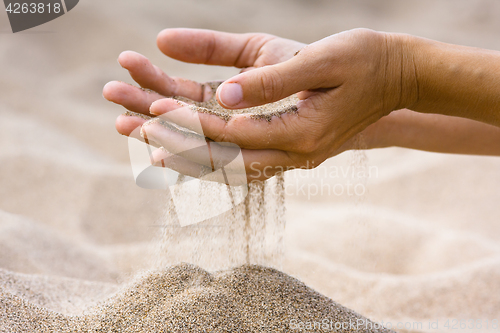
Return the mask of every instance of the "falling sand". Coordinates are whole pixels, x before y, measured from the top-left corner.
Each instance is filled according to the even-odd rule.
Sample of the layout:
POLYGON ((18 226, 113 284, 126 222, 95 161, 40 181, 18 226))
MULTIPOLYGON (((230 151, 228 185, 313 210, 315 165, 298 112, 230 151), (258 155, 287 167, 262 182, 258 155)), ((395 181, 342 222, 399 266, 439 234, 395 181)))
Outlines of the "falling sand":
MULTIPOLYGON (((283 257, 284 247, 283 241, 285 224, 284 179, 282 173, 265 182, 253 182, 248 185, 248 193, 243 202, 233 205, 231 210, 197 224, 180 227, 171 193, 167 197, 167 207, 160 227, 161 233, 154 256, 155 266, 135 278, 112 296, 89 308, 81 307, 75 314, 55 310, 56 306, 49 299, 43 304, 31 303, 21 296, 9 293, 0 293, 0 319, 7 332, 286 332, 293 330, 300 331, 363 332, 390 332, 382 326, 367 319, 309 288, 299 281, 279 271, 283 257)), ((202 182, 195 197, 192 192, 182 193, 182 187, 176 195, 188 203, 197 200, 207 207, 219 204, 221 200, 229 200, 227 184, 202 182)), ((286 113, 297 113, 293 98, 277 104, 251 110, 257 119, 266 119, 286 113)), ((193 111, 214 113, 226 120, 231 116, 220 108, 213 108, 213 100, 193 106, 193 111)))
MULTIPOLYGON (((167 205, 163 223, 160 227, 163 231, 159 250, 156 254, 157 266, 163 267, 184 262, 188 262, 212 271, 253 264, 281 269, 284 250, 285 207, 284 198, 284 178, 282 173, 265 182, 254 181, 247 185, 248 193, 242 203, 234 204, 232 197, 233 190, 229 185, 206 181, 201 182, 194 192, 180 187, 176 189, 177 203, 190 205, 194 200, 198 200, 201 214, 225 200, 232 208, 224 213, 194 225, 181 227, 176 212, 171 190, 167 198, 167 205)), ((211 88, 211 98, 204 102, 197 102, 181 97, 174 97, 182 106, 187 105, 192 111, 214 114, 227 121, 236 113, 250 114, 253 119, 270 121, 273 116, 280 116, 285 113, 297 113, 296 105, 297 99, 295 95, 280 101, 260 107, 236 110, 223 109, 215 100, 215 91, 221 82, 209 82, 204 85, 211 88)), ((205 141, 205 138, 197 133, 181 127, 160 118, 152 118, 148 122, 158 122, 169 129, 193 137, 197 137, 205 141)), ((177 183, 182 184, 184 177, 180 176, 177 183)), ((192 209, 189 205, 186 209, 192 209)))

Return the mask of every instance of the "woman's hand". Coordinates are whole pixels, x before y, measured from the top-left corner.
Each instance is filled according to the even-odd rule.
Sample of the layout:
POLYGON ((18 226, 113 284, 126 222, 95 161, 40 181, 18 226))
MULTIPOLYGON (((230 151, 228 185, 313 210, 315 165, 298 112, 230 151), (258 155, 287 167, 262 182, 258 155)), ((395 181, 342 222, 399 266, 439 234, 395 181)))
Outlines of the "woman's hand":
MULTIPOLYGON (((299 93, 298 113, 275 117, 269 122, 253 119, 247 115, 235 115, 227 122, 213 115, 199 114, 204 135, 213 140, 234 143, 242 149, 249 180, 267 178, 275 172, 300 167, 317 166, 326 159, 350 147, 350 139, 366 127, 405 103, 401 97, 408 95, 402 92, 400 50, 396 40, 385 34, 363 29, 350 31, 331 36, 308 46, 292 41, 262 34, 232 34, 202 30, 173 29, 163 31, 158 38, 158 45, 165 54, 173 58, 187 62, 231 66, 249 69, 222 84, 217 91, 218 101, 227 108, 243 108, 273 102, 295 93, 299 93), (391 67, 387 65, 394 62, 399 65, 391 67), (267 169, 266 176, 260 171, 267 169)), ((127 52, 120 55, 119 62, 142 87, 156 91, 151 93, 120 83, 112 82, 105 87, 103 96, 132 110, 146 114, 162 115, 180 107, 168 100, 159 100, 164 96, 181 95, 199 101, 211 98, 209 91, 203 90, 204 86, 193 82, 169 77, 154 66, 145 58, 135 53, 127 52)), ((120 133, 128 135, 132 129, 140 125, 142 120, 131 117, 118 117, 117 128, 120 133)), ((190 110, 185 110, 185 118, 180 111, 176 113, 177 122, 192 128, 190 110)), ((151 137, 172 137, 156 133, 151 129, 151 137)))
MULTIPOLYGON (((228 80, 218 88, 216 96, 220 104, 228 108, 244 108, 276 101, 295 93, 299 95, 298 114, 284 114, 268 122, 254 119, 245 114, 235 115, 228 121, 206 113, 199 113, 195 118, 192 112, 164 96, 180 95, 199 102, 213 98, 211 89, 193 81, 169 77, 144 57, 134 52, 123 52, 118 61, 141 87, 153 90, 148 92, 121 82, 110 82, 104 89, 104 97, 131 110, 148 115, 166 117, 182 126, 190 128, 200 127, 205 136, 217 142, 231 142, 242 149, 248 181, 265 179, 280 171, 301 167, 312 167, 345 150, 354 148, 354 136, 364 132, 366 148, 384 147, 393 145, 434 151, 488 154, 498 154, 498 126, 499 113, 497 88, 499 61, 498 52, 454 46, 405 35, 382 33, 364 29, 358 29, 337 34, 308 45, 264 34, 233 34, 203 30, 181 29, 166 29, 158 35, 158 46, 168 56, 186 62, 214 65, 235 66, 243 69, 242 73, 228 80), (454 115, 486 122, 490 125, 445 115, 454 115), (401 108, 410 108, 423 113, 406 110, 390 113, 401 108), (494 69, 494 73, 484 70, 485 66, 494 69), (425 115, 425 111, 444 115, 425 115), (468 85, 471 94, 466 94, 468 85)), ((186 140, 160 126, 148 126, 142 130, 160 145, 174 151, 181 151, 186 140)), ((119 116, 116 126, 120 133, 127 135, 145 122, 142 118, 119 116)), ((196 159, 196 153, 191 157, 182 157, 187 170, 197 170, 210 163, 196 159)), ((224 146, 218 146, 217 150, 224 156, 224 146)), ((158 153, 157 158, 164 158, 167 153, 158 153)))

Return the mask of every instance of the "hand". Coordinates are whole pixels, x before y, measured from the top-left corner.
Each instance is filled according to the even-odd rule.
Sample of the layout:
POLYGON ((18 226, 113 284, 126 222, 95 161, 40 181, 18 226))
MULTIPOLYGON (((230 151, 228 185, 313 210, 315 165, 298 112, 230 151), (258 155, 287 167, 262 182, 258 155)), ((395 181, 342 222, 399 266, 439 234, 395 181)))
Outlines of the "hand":
MULTIPOLYGON (((266 178, 284 169, 318 165, 326 159, 350 147, 350 139, 370 124, 404 104, 402 86, 400 52, 394 39, 389 35, 368 30, 356 30, 334 35, 307 46, 296 42, 262 34, 231 34, 201 30, 174 29, 162 31, 158 38, 158 46, 166 55, 188 62, 253 68, 225 82, 217 92, 219 102, 226 107, 241 108, 272 102, 299 91, 298 115, 286 114, 269 122, 255 120, 245 115, 235 116, 227 122, 212 115, 198 114, 205 135, 216 141, 232 142, 243 148, 243 154, 249 180, 266 178), (265 167, 267 171, 266 176, 261 172, 265 167)), ((201 84, 169 77, 136 53, 127 52, 120 55, 119 61, 142 87, 152 89, 157 93, 148 93, 124 84, 114 82, 107 85, 104 90, 105 97, 132 110, 147 114, 149 110, 155 115, 167 113, 178 107, 168 100, 155 101, 165 96, 180 95, 200 101, 211 97, 201 84)), ((127 135, 144 121, 131 117, 118 117, 117 128, 120 133, 127 135)), ((184 116, 177 121, 189 127, 190 117, 187 109, 184 116)))
MULTIPOLYGON (((160 50, 173 58, 188 62, 240 67, 244 71, 257 67, 276 64, 288 60, 296 52, 305 46, 305 44, 265 34, 233 34, 212 31, 184 29, 167 29, 160 33, 157 42, 160 50)), ((118 60, 121 66, 128 70, 131 76, 141 87, 153 91, 149 92, 122 82, 113 81, 108 83, 103 90, 103 94, 106 99, 121 105, 129 110, 151 116, 157 116, 148 112, 152 103, 167 96, 181 96, 189 98, 195 101, 206 101, 212 98, 211 89, 199 83, 181 78, 169 77, 162 70, 155 66, 145 57, 135 52, 126 51, 119 55, 118 60)), ((117 120, 116 125, 118 132, 124 135, 129 135, 136 125, 145 122, 137 118, 120 116, 117 120)))

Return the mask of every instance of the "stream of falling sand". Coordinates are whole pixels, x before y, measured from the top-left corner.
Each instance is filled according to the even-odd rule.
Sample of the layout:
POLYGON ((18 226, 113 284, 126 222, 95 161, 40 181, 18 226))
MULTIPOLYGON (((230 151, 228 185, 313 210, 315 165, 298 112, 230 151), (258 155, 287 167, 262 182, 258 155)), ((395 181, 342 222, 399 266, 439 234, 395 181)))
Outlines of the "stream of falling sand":
MULTIPOLYGON (((158 252, 156 256, 158 260, 157 265, 164 267, 184 262, 194 264, 211 271, 225 269, 246 264, 256 264, 281 269, 284 251, 285 207, 284 198, 284 178, 281 174, 265 182, 253 182, 248 185, 248 194, 243 202, 234 206, 231 210, 197 224, 181 227, 175 212, 174 204, 170 194, 167 198, 167 205, 163 218, 158 252)), ((228 200, 226 193, 230 191, 225 184, 201 182, 199 189, 198 198, 193 198, 191 193, 181 193, 182 186, 176 196, 182 200, 202 200, 204 207, 220 204, 219 200, 228 200)))

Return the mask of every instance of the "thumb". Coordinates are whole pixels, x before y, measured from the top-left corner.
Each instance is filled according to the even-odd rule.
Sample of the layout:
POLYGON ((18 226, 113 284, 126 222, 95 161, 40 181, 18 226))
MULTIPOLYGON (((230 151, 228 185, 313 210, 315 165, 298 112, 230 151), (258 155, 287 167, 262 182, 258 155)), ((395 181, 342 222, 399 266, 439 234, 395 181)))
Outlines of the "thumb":
POLYGON ((319 88, 318 85, 322 81, 322 77, 315 75, 314 67, 310 61, 304 61, 304 57, 296 56, 289 60, 279 64, 256 68, 240 74, 226 81, 218 87, 216 95, 217 99, 222 106, 226 108, 233 109, 245 108, 262 105, 280 100, 300 91, 319 88))

